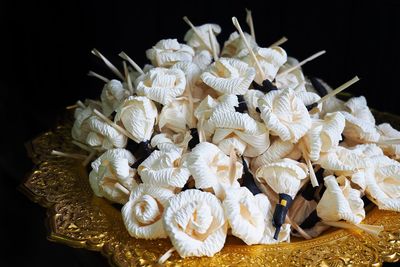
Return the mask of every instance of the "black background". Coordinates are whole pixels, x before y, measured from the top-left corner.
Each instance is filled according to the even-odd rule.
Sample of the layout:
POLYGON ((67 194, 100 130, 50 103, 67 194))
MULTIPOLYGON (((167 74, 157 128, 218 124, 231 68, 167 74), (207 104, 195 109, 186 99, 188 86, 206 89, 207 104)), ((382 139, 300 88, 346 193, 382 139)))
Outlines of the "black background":
POLYGON ((303 1, 256 1, 252 2, 238 1, 145 1, 139 6, 137 1, 71 1, 28 1, 24 3, 19 1, 0 1, 0 8, 0 56, 0 97, 1 127, 2 131, 0 164, 2 209, 1 216, 2 243, 7 245, 2 251, 1 261, 9 262, 16 266, 102 266, 108 263, 99 254, 71 248, 47 242, 44 224, 45 210, 30 202, 15 189, 32 166, 25 154, 24 142, 51 127, 67 105, 72 104, 78 99, 99 97, 102 87, 101 81, 85 76, 90 69, 112 78, 112 74, 89 52, 94 46, 118 66, 121 66, 117 55, 122 49, 141 65, 146 64, 145 51, 162 38, 177 38, 181 43, 188 26, 180 19, 186 14, 195 25, 211 22, 219 23, 223 31, 218 38, 221 44, 234 29, 230 18, 235 15, 246 30, 244 7, 252 9, 258 45, 266 47, 285 35, 290 40, 283 45, 289 55, 301 60, 322 49, 327 50, 327 54, 304 67, 305 73, 323 78, 333 86, 337 86, 357 75, 362 79, 348 91, 356 95, 365 95, 371 107, 390 112, 400 114, 397 95, 400 72, 400 3, 394 0, 368 1, 321 1, 317 2, 303 1), (17 253, 14 257, 9 251, 17 253))

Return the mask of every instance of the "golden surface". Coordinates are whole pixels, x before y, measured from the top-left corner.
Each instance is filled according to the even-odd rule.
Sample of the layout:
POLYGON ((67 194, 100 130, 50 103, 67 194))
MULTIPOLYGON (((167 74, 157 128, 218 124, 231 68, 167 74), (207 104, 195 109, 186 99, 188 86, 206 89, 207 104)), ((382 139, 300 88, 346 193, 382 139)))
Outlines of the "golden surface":
MULTIPOLYGON (((54 149, 66 152, 83 153, 71 143, 70 130, 72 122, 66 119, 56 128, 38 137, 31 142, 30 154, 36 166, 34 170, 21 186, 23 190, 32 200, 47 208, 48 212, 49 240, 71 246, 99 251, 108 258, 112 265, 123 266, 155 265, 156 260, 172 246, 166 238, 153 241, 140 240, 130 237, 123 224, 119 208, 100 198, 94 196, 90 188, 86 171, 77 160, 56 157, 49 154, 54 149)), ((229 237, 222 251, 213 257, 191 258, 181 259, 175 252, 166 264, 170 265, 195 266, 201 265, 214 266, 358 266, 380 266, 384 262, 393 262, 399 260, 400 246, 400 213, 379 210, 375 207, 368 213, 365 223, 370 224, 382 224, 386 228, 377 239, 369 235, 343 230, 332 230, 315 239, 307 241, 296 240, 289 244, 247 246, 236 238, 229 237)), ((387 121, 398 127, 400 123, 400 118, 389 114, 374 112, 378 121, 387 121)))

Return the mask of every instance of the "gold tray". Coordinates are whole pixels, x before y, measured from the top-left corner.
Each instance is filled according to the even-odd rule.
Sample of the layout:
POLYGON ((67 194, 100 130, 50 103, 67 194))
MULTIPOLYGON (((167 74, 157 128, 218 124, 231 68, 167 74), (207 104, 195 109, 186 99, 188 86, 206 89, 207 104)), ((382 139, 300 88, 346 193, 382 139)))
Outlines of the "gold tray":
MULTIPOLYGON (((21 186, 22 191, 33 201, 48 209, 49 240, 75 247, 99 251, 108 258, 111 265, 118 266, 130 266, 155 265, 158 258, 172 246, 166 238, 153 241, 133 239, 125 229, 119 209, 106 200, 94 196, 89 185, 86 169, 76 160, 51 156, 50 153, 52 149, 75 153, 83 152, 71 143, 70 131, 72 123, 70 117, 61 121, 55 129, 39 136, 30 143, 30 155, 36 167, 21 186)), ((365 224, 382 224, 385 229, 377 239, 367 234, 361 234, 344 230, 331 230, 319 237, 308 241, 296 240, 292 243, 286 244, 248 246, 234 237, 229 237, 222 251, 213 257, 191 258, 181 259, 175 252, 166 264, 171 265, 194 266, 327 266, 381 266, 383 262, 394 262, 399 260, 400 246, 400 213, 379 210, 375 207, 366 215, 365 224)), ((400 124, 400 117, 385 113, 374 112, 378 121, 386 121, 398 128, 400 124)))

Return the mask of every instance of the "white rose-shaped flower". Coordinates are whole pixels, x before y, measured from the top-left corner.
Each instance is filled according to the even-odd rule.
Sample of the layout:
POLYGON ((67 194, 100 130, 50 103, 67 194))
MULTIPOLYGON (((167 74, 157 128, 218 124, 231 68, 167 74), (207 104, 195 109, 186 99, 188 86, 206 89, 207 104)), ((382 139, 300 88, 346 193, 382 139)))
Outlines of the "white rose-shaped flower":
POLYGON ((129 167, 136 161, 133 155, 128 150, 122 149, 110 149, 103 154, 91 164, 92 170, 89 175, 89 181, 92 189, 96 196, 100 197, 104 197, 114 202, 124 204, 128 199, 131 190, 137 186, 134 176, 136 175, 136 170, 129 167))
POLYGON ((163 219, 164 227, 174 247, 181 257, 198 256, 196 257, 206 256, 211 257, 222 249, 224 245, 227 233, 227 225, 223 209, 220 202, 213 194, 206 192, 202 192, 198 190, 186 190, 170 199, 169 206, 165 209, 163 219))
MULTIPOLYGON (((282 89, 290 88, 296 91, 296 92, 305 91, 306 80, 302 71, 300 67, 290 72, 283 75, 279 75, 279 73, 275 76, 275 81, 277 88, 282 89)), ((281 72, 283 72, 288 69, 299 62, 296 61, 291 64, 289 64, 289 60, 288 58, 288 63, 281 66, 280 71, 281 72)))
MULTIPOLYGON (((226 57, 235 57, 240 58, 245 56, 248 54, 248 50, 243 40, 239 34, 239 33, 235 31, 230 35, 228 40, 226 41, 225 41, 223 49, 221 53, 221 56, 226 57)), ((251 35, 247 33, 244 33, 245 37, 250 45, 251 48, 255 48, 258 47, 257 43, 251 35)))
POLYGON ((284 158, 268 165, 265 165, 259 168, 256 173, 256 177, 259 182, 268 184, 272 190, 278 194, 286 194, 294 198, 300 188, 301 180, 305 179, 308 175, 308 171, 307 166, 303 163, 298 162, 290 159, 284 158))
POLYGON ((213 112, 212 116, 209 119, 208 123, 212 124, 215 130, 212 141, 213 143, 218 145, 225 154, 229 154, 231 145, 236 148, 239 153, 249 157, 255 157, 265 152, 269 145, 269 133, 264 124, 258 122, 251 118, 248 114, 231 111, 229 107, 225 106, 213 112), (243 144, 245 149, 243 152, 243 144))
POLYGON ((193 102, 198 102, 196 101, 201 100, 207 95, 204 91, 200 86, 201 81, 200 78, 202 71, 195 63, 191 62, 178 62, 171 67, 171 69, 178 69, 182 71, 185 75, 186 81, 186 85, 185 90, 183 94, 185 96, 189 96, 189 92, 193 98, 193 102))
POLYGON ((102 149, 121 148, 125 147, 127 143, 127 137, 105 122, 101 119, 96 116, 91 116, 87 121, 87 125, 89 132, 86 138, 86 143, 94 147, 101 147, 102 149))
POLYGON ((182 95, 185 89, 186 84, 186 80, 185 75, 180 69, 153 68, 148 73, 143 76, 138 78, 136 91, 138 95, 145 96, 152 100, 165 105, 169 103, 177 97, 182 95))
POLYGON ((360 191, 351 188, 350 183, 344 176, 339 176, 336 181, 336 177, 331 175, 324 178, 324 182, 326 189, 321 199, 316 208, 318 216, 324 221, 337 221, 344 220, 353 224, 359 224, 365 217, 364 203, 361 198, 360 191))
MULTIPOLYGON (((256 197, 245 187, 240 187, 240 188, 228 190, 226 197, 223 202, 223 206, 225 213, 225 215, 232 229, 232 235, 236 236, 243 240, 247 245, 258 244, 264 233, 265 229, 265 224, 264 211, 262 211, 258 205, 256 197)), ((268 199, 265 197, 267 202, 269 203, 268 199)))
POLYGON ((366 184, 365 192, 374 199, 375 199, 378 205, 379 209, 391 210, 399 212, 400 210, 400 163, 385 156, 376 156, 371 158, 370 162, 373 162, 368 169, 365 174, 365 186, 366 184))
POLYGON ((209 30, 211 29, 213 33, 211 36, 212 40, 215 45, 216 52, 218 55, 220 51, 220 47, 216 38, 217 35, 221 32, 221 28, 219 25, 215 24, 204 24, 200 26, 196 26, 197 32, 200 35, 201 39, 199 37, 196 33, 194 33, 193 29, 188 30, 184 37, 184 41, 190 46, 197 52, 198 51, 207 50, 212 47, 211 43, 209 30), (204 44, 204 40, 205 42, 207 44, 204 44))
MULTIPOLYGON (((255 55, 265 75, 264 79, 269 79, 267 80, 273 81, 280 67, 285 63, 287 59, 287 55, 284 49, 280 48, 282 47, 274 46, 276 47, 266 48, 257 47, 253 49, 255 55)), ((247 63, 256 69, 256 65, 252 57, 249 54, 242 59, 242 60, 247 63)), ((262 80, 257 80, 260 78, 256 75, 255 81, 260 84, 264 81, 262 80)))
POLYGON ((343 115, 339 111, 334 113, 330 113, 325 116, 324 120, 314 119, 312 122, 312 127, 302 139, 306 145, 306 149, 309 155, 310 160, 315 161, 319 159, 321 152, 328 152, 334 148, 338 146, 340 140, 342 140, 341 134, 345 126, 345 120, 343 115))
POLYGON ((136 96, 132 96, 127 99, 124 102, 118 109, 115 118, 115 122, 121 122, 125 128, 135 139, 134 141, 138 143, 145 141, 150 140, 151 136, 153 132, 154 125, 156 122, 158 114, 157 109, 155 105, 151 100, 146 97, 136 96))
MULTIPOLYGON (((377 126, 381 133, 380 141, 384 141, 392 139, 399 139, 400 137, 400 131, 399 131, 395 129, 388 123, 384 123, 377 126)), ((400 144, 383 144, 379 146, 383 149, 384 153, 392 158, 396 159, 400 159, 400 144)))
POLYGON ((101 94, 102 108, 103 114, 106 116, 110 116, 118 107, 130 94, 129 90, 124 89, 122 84, 120 81, 116 80, 112 80, 105 84, 101 94))
POLYGON ((273 214, 274 210, 271 206, 271 204, 267 196, 261 193, 256 195, 255 198, 258 208, 262 212, 264 220, 265 226, 264 231, 261 238, 258 243, 261 244, 272 244, 280 242, 290 242, 290 237, 291 227, 289 223, 284 223, 281 227, 277 240, 274 239, 275 228, 272 222, 273 220, 273 214))
POLYGON ((346 125, 343 134, 346 138, 361 143, 370 142, 374 142, 379 141, 380 135, 375 125, 375 120, 367 104, 365 97, 361 96, 362 97, 354 97, 344 104, 348 108, 349 112, 342 112, 345 117, 346 121, 346 125))
POLYGON ((147 58, 151 61, 152 65, 159 67, 169 67, 178 62, 185 61, 192 61, 194 54, 194 50, 190 46, 183 44, 178 43, 177 39, 165 39, 160 41, 152 48, 147 50, 146 53, 147 58))
POLYGON ((368 164, 368 159, 357 151, 339 146, 326 153, 321 154, 319 160, 315 162, 326 170, 334 171, 338 175, 350 175, 359 170, 367 168, 368 164))
POLYGON ((218 147, 213 144, 206 142, 201 142, 187 155, 187 166, 195 181, 196 188, 207 189, 211 188, 218 197, 222 199, 224 198, 226 189, 234 187, 240 187, 240 186, 237 180, 242 177, 243 165, 238 162, 235 163, 236 171, 233 180, 229 176, 231 161, 229 157, 222 152, 218 147))
POLYGON ((164 150, 159 151, 155 150, 141 163, 137 169, 143 183, 152 185, 157 186, 166 187, 171 189, 184 187, 190 175, 188 168, 186 167, 182 158, 182 150, 178 150, 175 148, 164 150))
POLYGON ((254 68, 249 66, 248 64, 236 59, 230 58, 221 58, 212 64, 201 76, 203 82, 221 94, 232 94, 241 95, 245 94, 253 80, 255 76, 256 72, 254 68))
POLYGON ((295 145, 292 143, 287 141, 283 141, 279 138, 278 138, 274 141, 273 141, 269 148, 263 153, 259 156, 255 158, 251 161, 251 168, 255 174, 257 169, 263 165, 271 164, 272 163, 278 160, 282 159, 286 157, 295 149, 295 145))
POLYGON ((75 120, 71 131, 72 137, 74 139, 80 142, 85 143, 86 143, 86 139, 88 134, 89 134, 90 130, 88 126, 88 119, 93 115, 93 111, 90 107, 82 108, 78 107, 74 112, 74 116, 75 120))
POLYGON ((163 213, 168 206, 169 199, 174 196, 174 193, 170 190, 152 185, 139 184, 132 192, 127 203, 122 207, 122 217, 126 228, 131 236, 135 238, 151 239, 166 238, 167 234, 164 228, 162 220, 163 213))
POLYGON ((163 107, 160 113, 159 124, 160 130, 163 130, 164 128, 169 129, 177 133, 180 132, 185 132, 189 129, 196 127, 196 118, 194 117, 193 108, 190 104, 188 97, 179 97, 172 101, 168 104, 163 107))
POLYGON ((296 144, 300 138, 304 136, 311 126, 311 119, 307 109, 301 99, 297 97, 293 90, 289 89, 281 90, 275 90, 267 93, 263 98, 259 99, 259 108, 261 112, 261 117, 272 134, 277 135, 284 141, 289 141, 296 144))
POLYGON ((178 151, 184 151, 188 148, 188 144, 192 137, 190 133, 190 131, 188 131, 184 133, 161 133, 153 136, 151 140, 151 146, 153 147, 157 147, 162 151, 174 149, 178 151))

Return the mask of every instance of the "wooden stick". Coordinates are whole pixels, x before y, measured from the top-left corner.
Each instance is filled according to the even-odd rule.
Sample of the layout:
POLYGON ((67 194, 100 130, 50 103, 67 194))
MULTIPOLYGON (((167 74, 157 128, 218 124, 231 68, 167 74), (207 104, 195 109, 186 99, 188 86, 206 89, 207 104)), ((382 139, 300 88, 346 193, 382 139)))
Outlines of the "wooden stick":
POLYGON ((75 105, 71 105, 66 107, 67 110, 74 109, 78 108, 78 106, 76 103, 75 105))
POLYGON ((77 105, 83 109, 87 108, 86 107, 86 105, 84 105, 79 99, 76 103, 77 103, 77 105))
POLYGON ((123 60, 123 65, 125 77, 130 93, 133 93, 133 88, 129 73, 126 62, 124 61, 123 60))
POLYGON ((199 142, 201 143, 206 141, 206 139, 203 127, 204 119, 202 118, 201 117, 198 123, 198 128, 199 142))
POLYGON ((89 162, 93 159, 96 154, 96 151, 94 150, 91 152, 90 153, 82 163, 82 166, 88 166, 86 165, 90 163, 89 162))
POLYGON ((93 112, 104 121, 118 131, 134 141, 138 143, 132 135, 126 130, 120 126, 113 122, 111 120, 101 113, 96 109, 94 109, 93 112))
POLYGON ((253 50, 247 40, 236 17, 232 17, 232 21, 234 25, 237 29, 238 30, 240 35, 252 58, 256 65, 257 71, 258 69, 258 74, 261 75, 261 79, 262 81, 265 80, 265 74, 260 65, 253 50))
POLYGON ((81 154, 67 153, 55 150, 52 150, 51 153, 53 155, 64 157, 75 159, 81 160, 85 160, 87 156, 81 154))
POLYGON ((216 61, 218 60, 217 50, 216 52, 216 46, 214 42, 215 35, 214 34, 211 26, 209 24, 209 38, 211 46, 213 57, 215 62, 216 61))
POLYGON ((109 79, 103 76, 92 71, 89 71, 87 75, 93 77, 97 78, 107 83, 110 81, 109 79))
POLYGON ((255 34, 253 21, 252 14, 251 10, 247 9, 246 10, 246 21, 250 29, 251 35, 254 40, 255 42, 256 40, 255 34))
POLYGON ((140 66, 131 59, 126 53, 122 51, 122 52, 119 53, 119 56, 130 63, 134 68, 136 71, 142 74, 144 74, 144 72, 140 66))
POLYGON ((98 57, 103 60, 107 67, 109 67, 112 72, 122 80, 124 80, 124 78, 120 71, 106 58, 96 49, 94 49, 90 52, 98 57))
POLYGON ((322 103, 328 99, 329 98, 336 95, 337 94, 349 87, 353 84, 359 81, 359 79, 356 75, 354 78, 344 84, 340 86, 323 97, 316 102, 317 104, 317 105, 322 103))
POLYGON ((201 35, 201 34, 197 29, 185 15, 183 18, 183 20, 190 26, 194 33, 195 34, 197 35, 201 42, 203 42, 203 43, 210 52, 212 52, 212 49, 211 48, 204 39, 201 35))
POLYGON ((114 184, 114 187, 120 190, 127 195, 131 194, 130 193, 130 191, 122 185, 121 184, 117 182, 117 183, 114 184))
POLYGON ((283 37, 274 43, 270 45, 270 47, 279 46, 289 40, 284 36, 283 37))
POLYGON ((92 152, 96 150, 90 147, 75 140, 73 140, 72 143, 82 149, 86 151, 91 153, 92 152))
POLYGON ((319 186, 318 179, 317 181, 316 175, 311 162, 310 160, 306 149, 304 143, 303 143, 299 146, 302 153, 303 157, 305 160, 310 173, 310 180, 313 187, 315 187, 319 186))
POLYGON ((303 238, 307 240, 311 239, 313 238, 309 235, 296 223, 287 215, 285 219, 286 219, 291 226, 300 234, 303 238))
POLYGON ((161 256, 158 260, 158 264, 163 265, 172 255, 172 253, 176 251, 177 250, 173 247, 171 248, 161 256))
POLYGON ((299 63, 293 66, 288 69, 287 69, 281 73, 278 74, 277 77, 280 77, 287 74, 300 67, 308 62, 313 60, 326 53, 326 52, 327 51, 323 50, 319 52, 318 52, 302 61, 299 63))
POLYGON ((229 177, 232 185, 235 180, 236 172, 236 167, 237 157, 235 149, 232 145, 231 147, 230 154, 229 153, 230 162, 229 173, 229 177))
POLYGON ((341 221, 335 221, 337 222, 331 221, 322 221, 324 224, 335 227, 341 228, 354 230, 358 231, 361 230, 370 234, 374 236, 378 236, 380 232, 384 230, 384 227, 381 225, 358 224, 352 224, 347 222, 341 221))
POLYGON ((399 145, 400 143, 400 138, 395 138, 397 139, 391 139, 383 140, 375 142, 376 144, 381 145, 399 145))

